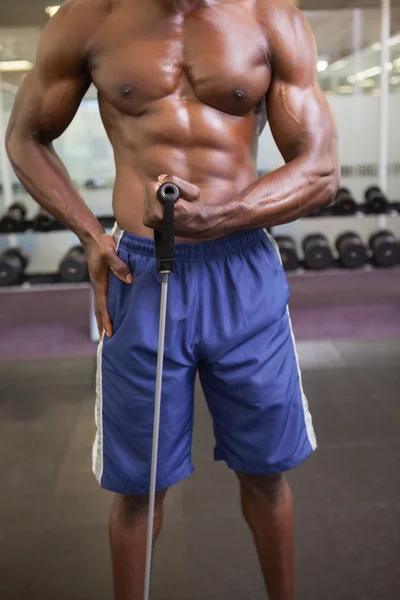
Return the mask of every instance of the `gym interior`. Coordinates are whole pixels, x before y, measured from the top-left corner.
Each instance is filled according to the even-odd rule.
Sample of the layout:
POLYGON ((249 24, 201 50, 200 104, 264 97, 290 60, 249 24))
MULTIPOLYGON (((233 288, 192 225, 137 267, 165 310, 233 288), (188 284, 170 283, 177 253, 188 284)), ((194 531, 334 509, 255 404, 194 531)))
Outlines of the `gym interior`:
MULTIPOLYGON (((312 27, 318 47, 317 77, 335 116, 339 134, 341 186, 333 204, 296 222, 273 228, 291 289, 290 309, 305 391, 310 405, 319 444, 318 452, 288 476, 295 497, 296 593, 297 600, 398 600, 400 596, 400 324, 400 3, 396 0, 302 0, 300 4, 312 27)), ((91 472, 91 449, 94 436, 95 362, 98 340, 85 257, 76 237, 47 214, 40 211, 14 175, 4 149, 4 135, 19 83, 33 64, 38 40, 48 18, 58 9, 42 1, 2 0, 0 7, 0 457, 0 597, 4 600, 80 600, 113 598, 107 527, 112 494, 100 489, 91 472)), ((200 383, 196 388, 193 454, 195 473, 168 493, 164 528, 155 554, 152 588, 153 600, 262 600, 266 595, 251 537, 241 517, 237 481, 223 463, 213 463, 213 431, 200 383)), ((114 171, 112 150, 101 123, 95 89, 90 87, 70 128, 54 144, 80 193, 107 230, 113 226, 111 202, 114 171)), ((284 164, 267 124, 260 138, 257 165, 260 176, 284 164)))

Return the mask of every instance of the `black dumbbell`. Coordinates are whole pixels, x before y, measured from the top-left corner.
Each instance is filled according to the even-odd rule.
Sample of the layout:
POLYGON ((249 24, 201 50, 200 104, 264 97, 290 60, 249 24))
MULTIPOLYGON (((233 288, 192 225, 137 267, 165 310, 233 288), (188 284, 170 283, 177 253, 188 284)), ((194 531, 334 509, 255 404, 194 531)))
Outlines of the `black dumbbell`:
POLYGON ((91 178, 91 179, 86 180, 84 184, 84 187, 88 189, 92 189, 96 190, 97 189, 101 189, 106 187, 106 181, 102 179, 95 179, 91 178))
POLYGON ((19 282, 28 264, 28 259, 21 249, 17 248, 11 249, 4 252, 0 255, 0 286, 9 286, 19 282))
POLYGON ((87 264, 83 248, 82 246, 73 246, 67 253, 60 264, 59 273, 60 279, 65 282, 80 282, 87 281, 89 276, 87 264))
POLYGON ((302 244, 306 266, 310 269, 314 269, 316 270, 329 268, 333 261, 333 255, 327 239, 324 235, 318 233, 309 235, 304 238, 302 244))
POLYGON ((295 242, 293 238, 286 236, 280 235, 282 236, 276 236, 275 240, 278 246, 283 266, 286 271, 292 271, 297 269, 299 265, 299 261, 295 242))
POLYGON ((371 186, 365 190, 365 196, 367 212, 371 214, 383 214, 387 213, 390 207, 390 203, 385 195, 378 186, 371 186))
POLYGON ((335 197, 334 204, 334 208, 335 214, 344 216, 349 215, 354 215, 357 211, 357 204, 349 189, 345 188, 340 188, 337 193, 335 197))
POLYGON ((359 235, 354 232, 345 232, 338 237, 335 244, 339 255, 340 260, 343 266, 347 268, 359 268, 365 265, 368 260, 366 250, 359 235))
POLYGON ((25 206, 23 204, 16 202, 9 206, 7 210, 4 214, 0 222, 0 230, 4 232, 15 232, 22 231, 27 211, 25 206))
POLYGON ((58 223, 56 219, 46 211, 41 208, 35 217, 33 225, 35 231, 39 231, 46 232, 51 231, 55 229, 58 223))
POLYGON ((12 189, 14 193, 20 193, 20 192, 24 191, 24 187, 21 182, 17 181, 12 183, 12 189))
POLYGON ((400 260, 400 246, 393 233, 387 230, 383 230, 375 233, 370 237, 369 244, 372 251, 374 263, 380 267, 390 267, 396 265, 400 260))

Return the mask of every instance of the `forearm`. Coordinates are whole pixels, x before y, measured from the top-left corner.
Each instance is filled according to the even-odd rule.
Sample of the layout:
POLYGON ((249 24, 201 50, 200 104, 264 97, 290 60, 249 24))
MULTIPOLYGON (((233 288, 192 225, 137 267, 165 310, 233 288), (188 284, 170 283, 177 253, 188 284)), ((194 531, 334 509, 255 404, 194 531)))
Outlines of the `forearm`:
POLYGON ((231 215, 229 219, 234 230, 273 226, 293 221, 306 215, 316 209, 326 205, 332 201, 338 185, 338 175, 333 165, 335 161, 330 161, 326 164, 315 165, 309 158, 298 157, 275 171, 260 178, 243 191, 236 199, 237 206, 230 206, 231 215))
POLYGON ((87 206, 75 188, 64 166, 51 145, 46 145, 39 143, 32 138, 23 138, 11 131, 7 137, 7 149, 10 160, 17 175, 31 196, 47 211, 68 228, 72 230, 83 243, 95 238, 104 231, 94 215, 87 206))

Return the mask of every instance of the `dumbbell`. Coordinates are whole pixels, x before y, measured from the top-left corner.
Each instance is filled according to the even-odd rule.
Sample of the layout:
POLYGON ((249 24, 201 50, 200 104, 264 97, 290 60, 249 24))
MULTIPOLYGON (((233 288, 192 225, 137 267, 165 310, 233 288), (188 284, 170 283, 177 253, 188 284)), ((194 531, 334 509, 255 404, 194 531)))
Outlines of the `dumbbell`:
POLYGON ((388 212, 390 204, 387 198, 378 186, 371 186, 365 190, 365 195, 366 205, 368 213, 375 214, 384 214, 388 212))
POLYGON ((106 181, 102 179, 95 179, 91 178, 91 179, 86 180, 84 186, 88 189, 100 189, 106 187, 106 181))
POLYGON ((14 193, 18 193, 23 191, 24 190, 24 186, 20 183, 22 182, 17 181, 12 183, 12 189, 14 193))
POLYGON ((297 269, 299 265, 299 261, 296 247, 294 239, 288 236, 276 236, 275 240, 278 246, 283 266, 286 271, 292 271, 297 269))
POLYGON ((16 202, 9 206, 7 210, 0 221, 0 230, 4 232, 17 232, 23 230, 23 226, 27 212, 26 208, 23 204, 16 202))
POLYGON ((316 270, 329 268, 333 261, 333 256, 327 238, 323 235, 318 233, 306 236, 303 240, 302 245, 306 266, 310 269, 316 270))
POLYGON ((35 231, 40 231, 44 232, 51 231, 55 228, 56 224, 58 223, 56 219, 46 211, 41 208, 35 217, 33 226, 35 231))
POLYGON ((21 249, 15 247, 14 249, 10 249, 4 252, 0 256, 0 286, 9 286, 18 282, 23 274, 28 264, 28 259, 21 249))
POLYGON ((343 266, 350 269, 363 267, 367 262, 367 253, 360 237, 354 232, 349 231, 341 234, 336 240, 335 244, 339 255, 340 260, 343 266))
POLYGON ((390 267, 396 265, 400 260, 400 246, 393 233, 387 230, 383 230, 375 233, 370 237, 369 244, 372 251, 374 263, 380 267, 390 267))
POLYGON ((339 189, 335 197, 334 204, 334 210, 337 215, 343 215, 343 216, 356 214, 357 210, 357 204, 354 198, 348 188, 342 188, 339 189))
POLYGON ((59 271, 60 279, 65 282, 82 282, 88 280, 88 269, 84 251, 82 246, 73 246, 67 253, 60 264, 59 271))

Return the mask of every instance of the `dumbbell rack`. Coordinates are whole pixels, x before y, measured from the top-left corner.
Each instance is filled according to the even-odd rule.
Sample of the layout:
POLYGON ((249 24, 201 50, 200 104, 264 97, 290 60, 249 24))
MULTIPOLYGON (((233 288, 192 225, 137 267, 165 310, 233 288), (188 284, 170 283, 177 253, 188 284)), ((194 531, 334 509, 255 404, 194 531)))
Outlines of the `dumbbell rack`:
MULTIPOLYGON (((338 218, 349 220, 357 219, 365 217, 373 217, 381 219, 390 216, 400 216, 400 201, 390 203, 391 210, 383 215, 378 215, 368 212, 368 207, 364 204, 358 204, 356 214, 347 216, 335 214, 334 207, 329 206, 325 207, 314 213, 308 215, 303 219, 338 218)), ((23 286, 25 289, 30 286, 41 286, 58 285, 62 286, 69 285, 89 285, 87 284, 68 284, 63 282, 59 279, 58 274, 52 273, 47 274, 33 274, 23 276, 19 284, 11 287, 13 289, 23 286)), ((0 228, 0 235, 15 235, 27 233, 41 234, 52 233, 59 231, 67 231, 67 228, 58 222, 54 222, 48 231, 39 231, 35 229, 35 220, 25 220, 21 227, 12 231, 5 231, 0 228)), ((97 217, 103 228, 110 230, 113 226, 115 222, 115 217, 106 215, 97 217)), ((339 260, 335 260, 329 270, 336 268, 343 270, 339 260)), ((300 260, 299 271, 309 273, 308 269, 304 268, 304 261, 300 260)), ((364 268, 375 268, 372 262, 364 268)), ((0 288, 1 292, 11 288, 0 288)), ((272 227, 272 233, 274 234, 276 228, 272 227)), ((295 274, 292 271, 290 275, 295 274)))
MULTIPOLYGON (((37 274, 24 275, 18 285, 0 288, 0 292, 7 293, 18 289, 22 291, 35 290, 35 291, 77 289, 91 289, 90 282, 76 283, 70 283, 62 282, 57 273, 37 274)), ((313 221, 322 218, 337 219, 341 218, 353 222, 361 218, 378 218, 380 229, 385 227, 386 217, 400 216, 400 201, 390 203, 390 210, 385 214, 381 215, 371 214, 365 204, 357 204, 357 214, 347 216, 335 214, 334 206, 325 207, 313 214, 309 215, 303 219, 313 221)), ((0 231, 0 235, 14 236, 20 234, 44 234, 68 230, 58 222, 53 223, 51 228, 47 231, 38 231, 35 227, 35 220, 25 220, 18 230, 8 231, 0 231)), ((299 267, 296 271, 288 272, 289 277, 321 275, 321 271, 312 271, 304 267, 304 261, 300 261, 299 267)), ((334 260, 331 266, 324 272, 335 273, 342 273, 346 271, 350 276, 353 271, 344 269, 338 260, 334 260)), ((109 230, 114 226, 115 218, 109 215, 97 217, 104 229, 109 230)), ((93 310, 90 310, 90 321, 91 339, 96 342, 98 338, 97 328, 93 314, 93 310)), ((371 261, 358 271, 370 271, 376 268, 371 261)), ((271 228, 274 234, 275 228, 271 228)))
MULTIPOLYGON (((272 228, 272 233, 276 236, 288 239, 288 245, 293 239, 295 251, 297 255, 297 266, 292 264, 292 270, 288 270, 288 275, 321 273, 326 270, 330 272, 336 268, 343 272, 346 268, 342 263, 338 255, 337 240, 341 234, 353 232, 361 238, 371 239, 372 235, 379 231, 390 229, 387 222, 400 215, 400 200, 390 201, 385 194, 381 193, 379 186, 371 186, 365 190, 365 202, 360 203, 356 201, 348 188, 340 187, 334 202, 330 205, 317 210, 296 222, 301 226, 290 224, 272 228), (299 247, 304 251, 303 244, 305 239, 314 237, 321 232, 326 236, 329 247, 333 250, 330 264, 321 268, 315 267, 314 272, 310 267, 297 251, 299 247), (301 225, 301 223, 317 221, 330 217, 331 225, 325 228, 321 226, 321 231, 308 225, 301 225), (371 198, 369 192, 374 193, 382 198, 381 206, 371 198), (372 230, 367 220, 360 224, 360 219, 370 219, 373 218, 370 223, 376 223, 377 227, 372 230)), ((373 254, 368 243, 364 245, 367 252, 367 264, 358 267, 359 271, 377 268, 373 254)), ((280 242, 285 245, 285 239, 280 242)), ((399 230, 396 225, 394 231, 399 230)), ((385 268, 383 264, 379 268, 385 268)))
POLYGON ((312 218, 326 217, 341 218, 359 218, 365 216, 381 217, 392 216, 396 216, 400 214, 400 201, 395 201, 390 203, 390 208, 386 213, 378 214, 371 212, 366 204, 364 203, 357 204, 357 210, 355 214, 348 215, 338 214, 335 211, 335 206, 327 206, 306 216, 307 219, 312 218))
MULTIPOLYGON (((39 286, 58 285, 62 286, 69 285, 83 285, 81 284, 69 284, 61 281, 57 273, 35 274, 24 275, 21 279, 18 285, 7 287, 0 287, 0 291, 5 291, 10 288, 14 290, 22 286, 26 289, 30 286, 39 286)), ((11 231, 6 231, 0 228, 0 235, 14 236, 27 233, 32 234, 39 234, 44 235, 55 232, 68 231, 68 229, 60 223, 56 221, 52 224, 51 228, 45 231, 35 229, 35 220, 25 220, 20 227, 15 228, 11 231)), ((98 220, 104 229, 109 230, 112 228, 115 222, 115 218, 111 216, 98 216, 98 220)), ((82 284, 87 286, 90 284, 82 284)))

